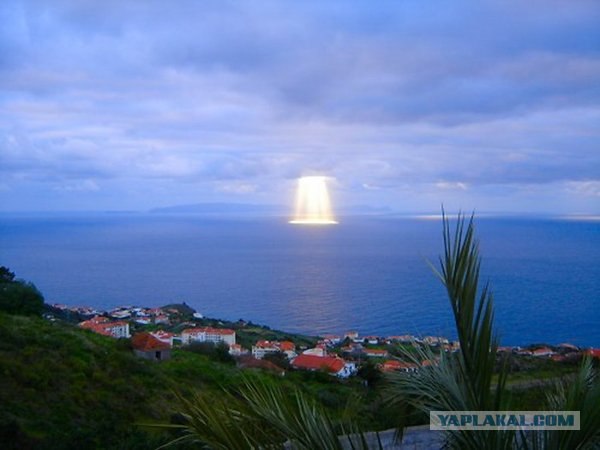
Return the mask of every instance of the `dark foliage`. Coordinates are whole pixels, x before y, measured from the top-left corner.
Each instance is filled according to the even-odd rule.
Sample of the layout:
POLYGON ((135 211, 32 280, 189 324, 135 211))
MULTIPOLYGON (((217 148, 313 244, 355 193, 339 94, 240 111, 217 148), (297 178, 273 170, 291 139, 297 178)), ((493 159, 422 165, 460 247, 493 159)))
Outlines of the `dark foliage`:
POLYGON ((0 269, 0 310, 11 314, 28 315, 41 315, 44 308, 44 300, 42 295, 33 284, 22 280, 15 279, 15 274, 3 265, 0 269))

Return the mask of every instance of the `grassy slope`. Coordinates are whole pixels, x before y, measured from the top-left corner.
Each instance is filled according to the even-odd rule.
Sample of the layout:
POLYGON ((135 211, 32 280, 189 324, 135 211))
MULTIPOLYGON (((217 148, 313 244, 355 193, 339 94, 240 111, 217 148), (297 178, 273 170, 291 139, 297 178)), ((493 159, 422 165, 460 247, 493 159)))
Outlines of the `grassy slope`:
POLYGON ((161 365, 135 358, 129 348, 127 341, 118 341, 57 322, 51 323, 40 319, 0 314, 0 442, 13 442, 16 448, 145 448, 159 441, 134 424, 139 421, 166 421, 174 404, 171 390, 183 385, 200 387, 202 383, 199 373, 216 378, 227 370, 199 355, 187 354, 179 355, 172 361, 161 365))
MULTIPOLYGON (((166 439, 164 435, 150 434, 137 423, 168 422, 172 411, 178 409, 172 393, 175 389, 185 394, 192 389, 217 392, 222 387, 235 388, 245 375, 234 366, 216 362, 205 356, 182 350, 174 350, 172 360, 157 363, 134 358, 127 341, 120 341, 92 333, 61 322, 51 322, 37 318, 14 316, 0 313, 0 440, 5 448, 34 449, 75 448, 154 448, 166 439)), ((326 374, 293 373, 280 380, 283 384, 298 386, 334 412, 339 413, 350 395, 357 390, 357 384, 338 383, 326 374)), ((255 376, 271 377, 262 373, 255 376)))

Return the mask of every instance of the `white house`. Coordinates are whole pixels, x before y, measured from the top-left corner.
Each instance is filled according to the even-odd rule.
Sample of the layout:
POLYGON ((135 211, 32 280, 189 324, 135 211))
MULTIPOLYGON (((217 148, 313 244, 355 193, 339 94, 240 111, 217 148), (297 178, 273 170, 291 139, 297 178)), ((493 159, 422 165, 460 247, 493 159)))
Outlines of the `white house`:
POLYGON ((184 329, 181 334, 181 339, 183 346, 195 342, 211 342, 215 343, 224 342, 230 346, 236 344, 236 338, 235 331, 230 329, 218 329, 210 327, 201 327, 197 328, 184 329))
POLYGON ((89 320, 79 323, 79 327, 93 331, 97 333, 118 338, 129 338, 130 336, 129 323, 122 321, 111 322, 105 317, 97 316, 89 320))

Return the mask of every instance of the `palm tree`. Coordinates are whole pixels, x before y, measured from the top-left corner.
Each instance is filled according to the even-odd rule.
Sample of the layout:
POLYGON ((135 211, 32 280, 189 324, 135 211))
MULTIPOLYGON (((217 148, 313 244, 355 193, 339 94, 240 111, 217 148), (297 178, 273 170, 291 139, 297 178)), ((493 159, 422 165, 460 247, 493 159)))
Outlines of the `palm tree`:
MULTIPOLYGON (((479 290, 480 260, 477 241, 474 237, 473 216, 466 225, 464 216, 459 215, 453 235, 448 220, 443 213, 444 256, 440 258, 440 271, 434 269, 447 290, 456 326, 460 349, 456 354, 446 355, 442 353, 438 364, 423 369, 415 376, 396 374, 390 376, 388 391, 390 402, 401 404, 406 403, 427 414, 431 411, 511 411, 511 394, 506 385, 508 366, 502 363, 495 382, 493 378, 499 340, 493 328, 494 312, 492 294, 487 284, 483 289, 479 290)), ((546 410, 581 411, 581 431, 548 431, 521 433, 509 430, 489 431, 447 431, 446 436, 446 447, 461 449, 543 449, 597 448, 600 435, 600 386, 590 361, 585 360, 575 381, 567 386, 562 384, 555 387, 548 396, 546 410)), ((417 358, 430 359, 434 357, 430 349, 422 349, 417 358)))

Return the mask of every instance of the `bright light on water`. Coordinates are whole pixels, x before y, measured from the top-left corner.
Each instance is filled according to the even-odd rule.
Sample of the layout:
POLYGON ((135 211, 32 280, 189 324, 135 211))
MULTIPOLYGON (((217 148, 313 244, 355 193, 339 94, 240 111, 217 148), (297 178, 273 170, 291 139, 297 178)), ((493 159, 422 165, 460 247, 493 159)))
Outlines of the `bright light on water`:
POLYGON ((308 176, 299 178, 296 197, 296 207, 294 219, 289 222, 293 224, 322 225, 337 224, 332 211, 331 203, 326 182, 326 177, 318 176, 308 176))

